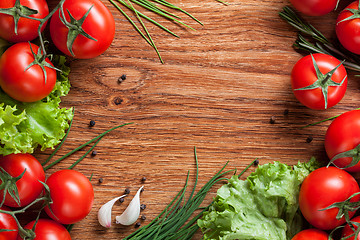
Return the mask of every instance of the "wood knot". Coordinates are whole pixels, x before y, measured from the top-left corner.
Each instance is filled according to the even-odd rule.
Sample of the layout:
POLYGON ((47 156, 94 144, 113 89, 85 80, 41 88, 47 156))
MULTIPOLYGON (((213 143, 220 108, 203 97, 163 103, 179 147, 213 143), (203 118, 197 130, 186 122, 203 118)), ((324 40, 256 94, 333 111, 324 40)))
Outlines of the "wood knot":
POLYGON ((115 97, 113 100, 114 104, 117 105, 118 105, 122 104, 123 100, 123 99, 119 97, 115 97))

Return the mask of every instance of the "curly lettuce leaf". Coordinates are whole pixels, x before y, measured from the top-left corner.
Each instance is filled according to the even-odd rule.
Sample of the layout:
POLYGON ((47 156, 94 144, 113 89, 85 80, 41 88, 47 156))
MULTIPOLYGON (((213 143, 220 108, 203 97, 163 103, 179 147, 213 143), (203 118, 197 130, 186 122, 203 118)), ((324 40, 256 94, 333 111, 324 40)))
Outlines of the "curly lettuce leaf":
POLYGON ((70 68, 65 65, 66 58, 62 56, 58 56, 53 59, 54 65, 63 71, 57 75, 57 82, 53 90, 50 95, 40 101, 29 103, 20 102, 15 100, 10 97, 0 89, 0 155, 7 155, 13 153, 33 153, 37 147, 41 147, 41 150, 52 148, 59 143, 65 135, 66 130, 69 126, 69 121, 73 118, 73 113, 72 109, 60 108, 61 97, 66 95, 70 89, 70 84, 68 78, 70 68))
POLYGON ((201 228, 204 234, 204 239, 218 239, 225 240, 229 239, 250 240, 267 240, 272 239, 283 240, 290 239, 302 228, 302 219, 298 207, 298 197, 300 185, 305 177, 312 171, 319 167, 316 160, 313 159, 306 163, 299 163, 293 167, 277 162, 267 164, 259 166, 246 180, 240 180, 237 176, 233 176, 226 185, 223 185, 218 191, 213 203, 198 222, 199 227, 201 228))

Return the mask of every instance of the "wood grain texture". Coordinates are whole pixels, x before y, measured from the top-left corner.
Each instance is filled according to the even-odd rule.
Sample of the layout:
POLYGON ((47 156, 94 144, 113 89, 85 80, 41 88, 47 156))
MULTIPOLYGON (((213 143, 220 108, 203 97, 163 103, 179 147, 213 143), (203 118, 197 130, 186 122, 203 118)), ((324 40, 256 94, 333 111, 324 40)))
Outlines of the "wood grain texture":
MULTIPOLYGON (((75 225, 71 234, 73 240, 108 239, 121 239, 133 231, 135 226, 125 227, 114 225, 109 229, 104 229, 97 223, 97 210, 107 201, 122 194, 126 187, 132 191, 123 204, 116 204, 113 210, 114 216, 122 212, 138 188, 144 183, 145 190, 141 196, 142 202, 148 206, 143 212, 148 218, 142 224, 149 223, 182 188, 189 169, 193 180, 195 171, 194 146, 197 147, 200 171, 199 187, 203 185, 229 160, 228 169, 236 168, 242 171, 254 158, 259 158, 261 164, 276 161, 291 164, 308 160, 312 156, 326 160, 323 144, 328 122, 305 129, 300 128, 305 125, 354 109, 359 101, 359 82, 350 71, 348 90, 343 100, 335 107, 326 111, 318 111, 307 109, 296 100, 291 90, 290 75, 292 67, 302 55, 291 47, 297 33, 278 17, 278 12, 289 2, 285 0, 228 0, 229 5, 225 6, 213 0, 170 0, 195 16, 205 24, 200 25, 183 15, 183 20, 197 31, 190 30, 151 14, 158 21, 180 36, 176 38, 150 24, 146 24, 165 62, 161 65, 154 51, 138 34, 119 11, 108 2, 103 0, 113 14, 116 21, 116 37, 111 46, 103 55, 91 60, 72 60, 70 80, 72 85, 69 95, 63 98, 62 106, 75 107, 75 115, 72 129, 59 155, 69 151, 107 129, 116 125, 130 122, 134 123, 109 133, 96 148, 98 155, 84 159, 76 168, 87 176, 93 175, 95 198, 93 210, 87 218, 75 225), (126 73, 127 79, 120 84, 117 78, 126 73), (96 120, 96 125, 90 129, 89 120, 96 120), (314 139, 309 143, 305 140, 310 136, 314 139), (270 123, 270 117, 275 117, 275 123, 270 123), (143 175, 148 179, 141 183, 143 175), (103 184, 97 181, 103 177, 103 184)), ((320 18, 307 18, 328 36, 332 38, 336 12, 320 18)), ((48 174, 71 165, 81 153, 77 153, 49 170, 48 174)), ((208 205, 221 183, 212 189, 204 203, 208 205)), ((43 160, 51 151, 36 154, 43 160)), ((251 167, 244 177, 255 168, 251 167)), ((194 239, 201 238, 199 233, 194 239)))

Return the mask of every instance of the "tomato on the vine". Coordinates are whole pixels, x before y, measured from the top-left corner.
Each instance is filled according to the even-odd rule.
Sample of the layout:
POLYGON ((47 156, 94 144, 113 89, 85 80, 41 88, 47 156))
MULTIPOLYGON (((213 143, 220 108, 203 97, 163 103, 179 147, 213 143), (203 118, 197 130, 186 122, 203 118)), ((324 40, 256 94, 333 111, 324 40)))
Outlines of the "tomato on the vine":
MULTIPOLYGON (((44 188, 43 184, 39 182, 45 182, 45 174, 43 168, 37 159, 30 154, 9 154, 11 155, 1 156, 0 159, 0 167, 8 173, 11 177, 16 178, 24 172, 23 176, 18 180, 16 181, 16 185, 20 202, 20 206, 8 192, 5 196, 5 200, 4 205, 11 207, 20 207, 25 206, 32 202, 40 195, 44 188)), ((0 190, 0 201, 2 201, 4 194, 4 190, 0 190)), ((4 181, 0 178, 0 184, 4 181)), ((12 188, 8 189, 12 191, 12 188)), ((3 177, 3 174, 0 175, 3 177)))
POLYGON ((45 98, 53 89, 56 83, 56 71, 53 65, 48 58, 43 58, 42 54, 37 45, 26 42, 18 43, 13 45, 4 52, 0 59, 0 87, 11 97, 19 101, 26 102, 34 102, 45 98))
POLYGON ((294 7, 296 9, 306 15, 313 16, 321 16, 329 13, 335 9, 339 0, 290 0, 290 1, 294 7))
POLYGON ((55 220, 63 224, 73 224, 83 219, 90 213, 94 199, 94 193, 92 185, 89 180, 80 172, 73 170, 66 169, 55 172, 45 181, 50 190, 50 194, 52 201, 50 208, 46 206, 45 210, 48 215, 55 220))
MULTIPOLYGON (((49 219, 39 219, 35 226, 35 228, 34 232, 36 237, 32 239, 35 240, 71 240, 71 237, 67 229, 62 225, 57 222, 54 221, 49 219)), ((23 228, 28 229, 32 229, 35 223, 35 221, 33 221, 29 223, 23 228)), ((23 239, 19 236, 18 236, 17 240, 21 240, 23 239)))
MULTIPOLYGON (((337 215, 339 211, 343 212, 348 211, 350 219, 355 213, 344 209, 341 207, 335 206, 329 207, 335 203, 341 203, 348 199, 354 194, 359 192, 359 185, 352 175, 341 169, 331 166, 329 167, 324 167, 317 169, 309 174, 304 180, 300 188, 299 199, 299 205, 301 212, 307 221, 316 228, 323 230, 329 230, 341 225, 347 220, 343 217, 338 220, 337 215)), ((360 196, 356 195, 351 198, 350 203, 355 202, 360 200, 360 196)))
POLYGON ((105 52, 111 44, 114 38, 115 32, 115 22, 111 13, 105 5, 99 0, 65 0, 62 11, 61 8, 53 15, 50 24, 50 33, 53 42, 58 49, 64 53, 75 58, 86 59, 95 57, 105 52), (66 20, 69 24, 67 26, 62 22, 66 20), (72 34, 68 34, 70 30, 72 34), (75 26, 77 27, 71 27, 70 25, 75 26))
MULTIPOLYGON (((16 5, 17 0, 0 0, 0 7, 4 12, 4 8, 9 10, 5 11, 9 14, 0 13, 0 37, 11 42, 23 42, 30 41, 38 37, 38 29, 40 22, 36 20, 23 17, 19 17, 15 11, 19 11, 23 14, 27 16, 39 19, 46 17, 49 13, 48 5, 46 0, 19 0, 20 5, 16 5), (17 28, 15 28, 15 18, 18 18, 17 28), (10 15, 12 14, 16 16, 10 15)), ((41 29, 41 31, 45 29, 46 24, 44 24, 41 29)))
POLYGON ((327 154, 329 158, 337 167, 342 168, 346 167, 345 171, 356 172, 360 171, 360 110, 353 110, 344 113, 337 117, 329 126, 326 133, 325 138, 325 149, 327 154))
MULTIPOLYGON (((354 236, 354 232, 350 226, 349 224, 346 224, 342 231, 341 237, 348 240, 355 240, 354 236), (350 237, 351 236, 353 237, 350 237)), ((353 223, 355 223, 360 224, 360 216, 358 216, 351 219, 352 224, 353 223)), ((357 230, 358 226, 357 226, 354 224, 353 225, 354 229, 357 230)), ((360 240, 360 233, 356 239, 356 240, 360 240)))
POLYGON ((329 235, 325 232, 321 230, 313 228, 311 229, 306 229, 301 231, 294 236, 291 240, 328 240, 329 235))
MULTIPOLYGON (((8 215, 10 214, 0 213, 0 229, 3 230, 10 230, 1 232, 0 230, 0 240, 16 240, 17 238, 18 232, 18 228, 16 220, 10 215, 8 215)), ((4 206, 3 205, 0 209, 2 210, 9 211, 10 209, 4 206)))
POLYGON ((336 34, 338 39, 343 46, 348 50, 356 54, 360 54, 360 20, 359 13, 360 15, 359 1, 355 1, 350 4, 343 10, 341 11, 336 20, 336 34))
POLYGON ((342 99, 345 94, 347 86, 347 74, 345 68, 339 60, 332 56, 326 54, 318 53, 308 55, 300 59, 294 66, 291 73, 291 85, 296 98, 303 104, 309 108, 318 110, 330 108, 337 104, 342 99))

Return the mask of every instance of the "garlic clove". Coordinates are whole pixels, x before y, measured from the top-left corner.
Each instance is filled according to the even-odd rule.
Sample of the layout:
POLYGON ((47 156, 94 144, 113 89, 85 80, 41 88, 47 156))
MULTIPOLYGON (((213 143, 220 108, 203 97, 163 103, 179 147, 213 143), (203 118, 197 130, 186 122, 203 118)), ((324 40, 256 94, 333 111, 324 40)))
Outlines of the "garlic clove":
POLYGON ((114 198, 106 203, 99 209, 98 214, 98 220, 101 226, 102 225, 103 227, 110 228, 111 226, 111 216, 112 208, 116 201, 126 196, 127 195, 122 195, 122 196, 114 198))
POLYGON ((136 222, 140 215, 140 196, 141 190, 144 188, 142 187, 144 186, 140 187, 136 194, 133 198, 128 206, 125 210, 120 216, 116 216, 116 223, 118 224, 127 225, 131 225, 136 222))

